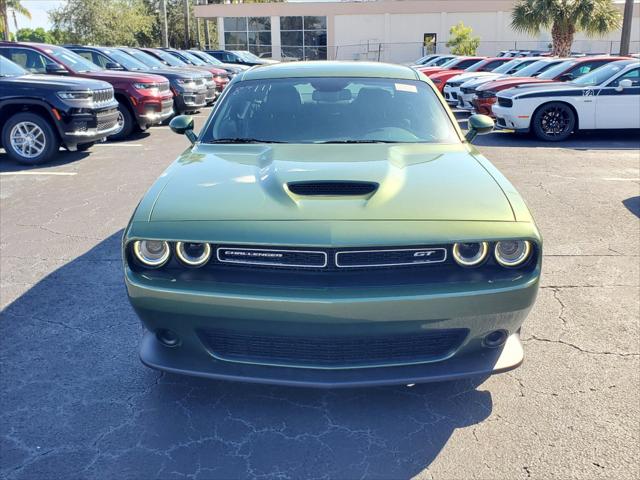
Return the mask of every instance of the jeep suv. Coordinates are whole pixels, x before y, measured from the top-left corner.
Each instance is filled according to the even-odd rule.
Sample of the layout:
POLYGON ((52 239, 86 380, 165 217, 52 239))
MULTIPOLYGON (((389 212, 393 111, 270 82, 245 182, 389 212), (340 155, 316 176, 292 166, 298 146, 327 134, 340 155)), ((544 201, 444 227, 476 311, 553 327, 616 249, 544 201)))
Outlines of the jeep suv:
POLYGON ((0 145, 4 147, 9 157, 23 164, 33 165, 45 162, 58 152, 59 146, 63 146, 68 150, 86 150, 96 142, 103 140, 117 129, 117 105, 111 85, 102 81, 54 76, 32 75, 21 67, 0 55, 0 145))
POLYGON ((108 70, 151 73, 161 75, 169 80, 174 97, 174 109, 177 114, 193 111, 205 106, 205 95, 206 89, 204 75, 196 71, 185 69, 171 69, 149 55, 134 48, 117 48, 90 46, 74 46, 65 47, 95 64, 108 70), (159 66, 152 64, 156 61, 159 66))
POLYGON ((26 42, 0 42, 0 54, 31 72, 80 77, 106 81, 112 85, 118 105, 118 130, 109 138, 118 140, 128 137, 136 127, 143 131, 153 124, 159 124, 173 114, 173 97, 168 80, 164 77, 152 74, 106 71, 66 48, 52 45, 26 42))

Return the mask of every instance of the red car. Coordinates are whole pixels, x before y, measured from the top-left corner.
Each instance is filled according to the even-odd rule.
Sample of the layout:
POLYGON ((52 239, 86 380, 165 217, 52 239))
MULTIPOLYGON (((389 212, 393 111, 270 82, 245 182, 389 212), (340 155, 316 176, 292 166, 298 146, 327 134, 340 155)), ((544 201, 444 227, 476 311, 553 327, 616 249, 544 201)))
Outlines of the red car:
MULTIPOLYGON (((472 65, 464 70, 466 72, 486 72, 491 71, 505 63, 512 60, 512 58, 506 57, 490 57, 472 65)), ((447 81, 451 78, 461 73, 459 69, 448 69, 434 73, 428 74, 429 77, 438 89, 442 92, 447 81)))
POLYGON ((457 57, 442 65, 437 67, 431 67, 417 68, 417 70, 428 76, 435 73, 441 72, 447 70, 453 70, 458 72, 464 70, 481 61, 487 57, 475 57, 463 56, 461 57, 457 57))
POLYGON ((477 113, 488 115, 493 117, 492 107, 497 101, 497 92, 520 85, 529 84, 570 81, 575 79, 607 63, 619 60, 628 59, 624 57, 604 56, 595 57, 589 57, 568 59, 561 63, 552 67, 535 77, 512 77, 496 80, 483 85, 477 88, 477 94, 473 101, 474 107, 477 113))
POLYGON ((136 126, 143 130, 168 118, 173 114, 173 97, 168 80, 160 75, 105 70, 66 48, 45 44, 26 42, 0 42, 0 54, 33 73, 43 74, 66 75, 105 81, 113 86, 116 100, 118 101, 118 129, 108 138, 115 139, 126 138, 136 126))

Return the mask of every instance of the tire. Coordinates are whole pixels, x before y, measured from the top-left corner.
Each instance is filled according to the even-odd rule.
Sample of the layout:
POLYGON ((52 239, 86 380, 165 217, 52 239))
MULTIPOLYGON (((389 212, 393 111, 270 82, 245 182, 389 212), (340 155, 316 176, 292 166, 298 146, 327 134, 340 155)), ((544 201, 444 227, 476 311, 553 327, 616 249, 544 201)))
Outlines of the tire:
POLYGON ((88 150, 97 142, 87 142, 89 143, 84 143, 76 145, 77 151, 83 152, 88 150))
POLYGON ((567 104, 560 102, 551 102, 543 105, 537 110, 533 117, 532 124, 532 128, 535 135, 540 139, 546 141, 562 141, 568 138, 573 132, 576 125, 576 117, 573 111, 567 104))
POLYGON ((7 120, 1 132, 2 138, 2 143, 8 156, 20 163, 26 165, 39 165, 49 160, 59 151, 60 141, 50 122, 44 117, 36 113, 24 112, 15 115, 7 120))
POLYGON ((126 105, 119 101, 118 106, 118 111, 119 115, 117 121, 122 127, 113 134, 108 137, 108 139, 113 140, 122 140, 130 136, 134 129, 135 125, 135 121, 133 116, 126 105))

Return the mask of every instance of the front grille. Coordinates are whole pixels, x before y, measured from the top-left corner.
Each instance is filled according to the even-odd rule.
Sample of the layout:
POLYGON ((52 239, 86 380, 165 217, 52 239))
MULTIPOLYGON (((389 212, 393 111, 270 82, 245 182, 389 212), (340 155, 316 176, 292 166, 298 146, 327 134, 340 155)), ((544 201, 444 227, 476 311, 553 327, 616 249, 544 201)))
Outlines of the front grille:
POLYGON ((161 93, 168 92, 170 89, 170 83, 166 82, 158 84, 158 91, 161 93))
POLYGON ((99 106, 113 101, 114 97, 114 93, 113 89, 109 88, 110 89, 93 90, 93 102, 95 106, 99 106))
POLYGON ((205 84, 205 80, 202 78, 193 79, 196 86, 201 86, 205 84))
POLYGON ((485 91, 481 91, 477 93, 478 98, 486 99, 488 98, 492 98, 496 96, 496 91, 486 90, 485 91))
POLYGON ((114 127, 117 121, 118 115, 118 111, 115 109, 97 113, 96 117, 97 117, 96 127, 98 131, 103 131, 108 130, 114 127))
POLYGON ((462 343, 468 333, 468 329, 436 329, 393 335, 333 335, 329 336, 315 335, 279 335, 218 329, 203 329, 198 331, 201 340, 213 355, 223 360, 275 365, 314 368, 344 368, 419 363, 444 359, 455 351, 462 343))
POLYGON ((498 97, 498 103, 500 106, 509 108, 512 107, 513 103, 512 99, 505 98, 501 97, 498 97))
POLYGON ((450 92, 450 94, 452 98, 457 100, 458 98, 458 96, 457 92, 450 92))
POLYGON ((461 87, 461 92, 465 94, 470 94, 474 92, 476 88, 464 87, 462 89, 461 87))
POLYGON ((378 188, 378 184, 373 182, 349 181, 313 181, 311 182, 291 182, 287 184, 289 190, 296 195, 309 196, 356 196, 367 195, 373 192, 378 188))

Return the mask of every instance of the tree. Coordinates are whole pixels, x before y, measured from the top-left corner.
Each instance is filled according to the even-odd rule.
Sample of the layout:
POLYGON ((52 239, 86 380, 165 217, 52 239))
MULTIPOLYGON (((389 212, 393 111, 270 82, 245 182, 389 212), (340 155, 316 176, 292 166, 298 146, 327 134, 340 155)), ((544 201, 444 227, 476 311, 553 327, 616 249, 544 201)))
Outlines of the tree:
POLYGON ((29 19, 32 18, 30 11, 21 4, 21 0, 0 0, 0 31, 2 33, 5 40, 9 40, 9 11, 13 12, 15 23, 15 15, 19 14, 29 19))
POLYGON ((154 19, 147 10, 144 0, 113 0, 98 2, 94 0, 67 0, 65 4, 53 11, 49 15, 55 30, 59 33, 63 31, 68 42, 109 46, 116 45, 140 45, 139 38, 151 34, 154 19))
POLYGON ((480 43, 480 37, 472 37, 473 28, 465 26, 463 22, 459 22, 458 24, 451 27, 449 32, 450 38, 446 45, 446 46, 450 48, 451 53, 457 55, 475 55, 480 43))
POLYGON ((37 29, 25 28, 19 29, 16 34, 17 41, 24 41, 44 43, 56 43, 57 38, 49 31, 43 30, 45 29, 41 27, 35 28, 37 29))
POLYGON ((550 29, 553 42, 552 55, 565 56, 570 55, 575 32, 583 31, 590 36, 600 36, 620 28, 621 17, 620 13, 611 0, 518 0, 512 12, 512 20, 511 25, 514 30, 534 35, 539 35, 541 29, 550 29))

